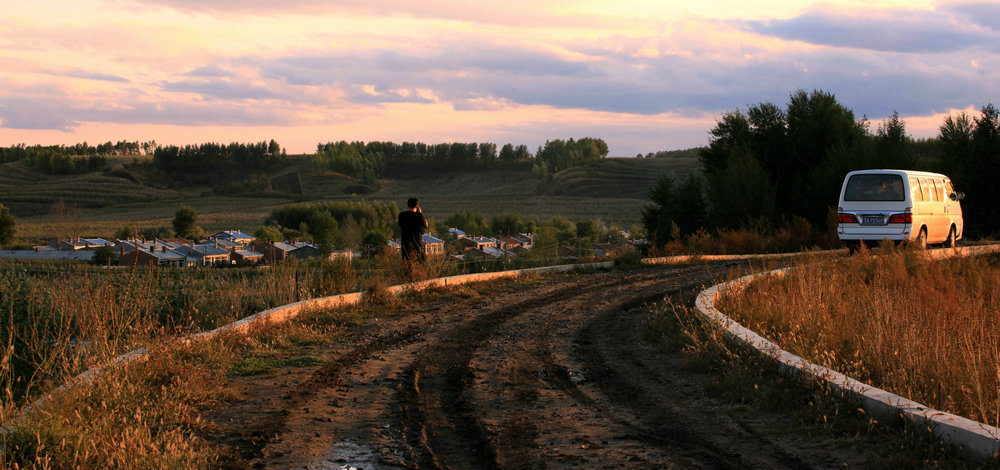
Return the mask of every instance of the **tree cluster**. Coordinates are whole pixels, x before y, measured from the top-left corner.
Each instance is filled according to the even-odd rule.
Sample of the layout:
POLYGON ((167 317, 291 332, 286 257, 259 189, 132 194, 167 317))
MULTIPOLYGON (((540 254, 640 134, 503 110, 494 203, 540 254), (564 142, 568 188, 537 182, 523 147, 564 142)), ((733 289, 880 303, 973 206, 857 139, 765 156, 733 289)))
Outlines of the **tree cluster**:
POLYGON ((284 158, 285 152, 273 138, 270 142, 246 143, 231 143, 227 145, 215 143, 205 143, 197 145, 187 145, 183 147, 173 146, 161 146, 156 148, 153 154, 154 164, 159 168, 166 171, 200 171, 234 167, 255 170, 265 169, 272 163, 284 158))
POLYGON ((636 158, 660 159, 675 158, 682 158, 689 157, 694 158, 698 157, 699 152, 704 148, 701 147, 692 148, 677 150, 668 150, 653 152, 649 152, 644 155, 640 153, 636 155, 636 158))
POLYGON ((585 137, 578 140, 570 139, 565 141, 558 139, 546 142, 544 146, 540 147, 536 154, 536 167, 533 171, 537 172, 539 176, 556 173, 561 170, 590 163, 607 157, 609 150, 606 142, 598 138, 585 137))
POLYGON ((693 233, 698 229, 705 226, 706 210, 704 198, 704 181, 697 173, 690 173, 680 186, 676 186, 673 176, 667 173, 662 173, 656 186, 651 188, 649 196, 653 204, 641 208, 641 219, 649 237, 658 246, 670 241, 680 240, 683 234, 693 233))
POLYGON ((102 169, 105 165, 107 161, 105 157, 100 155, 80 156, 76 156, 47 149, 31 152, 23 159, 28 165, 37 170, 51 174, 75 174, 86 173, 102 169))
POLYGON ((140 143, 136 141, 132 142, 122 141, 116 143, 108 142, 92 146, 85 142, 67 146, 63 145, 42 146, 40 145, 28 146, 20 144, 9 147, 0 147, 0 163, 30 159, 35 153, 47 153, 70 157, 82 157, 99 156, 103 157, 118 156, 135 156, 152 154, 157 145, 154 141, 140 143))
POLYGON ((0 147, 0 163, 19 161, 23 161, 36 170, 52 174, 76 174, 99 170, 105 166, 107 157, 116 156, 136 156, 152 152, 156 142, 147 142, 143 143, 122 141, 115 143, 109 142, 92 147, 85 142, 72 145, 58 145, 44 146, 40 145, 28 146, 20 144, 9 147, 0 147))
POLYGON ((531 155, 526 146, 520 145, 505 144, 498 153, 497 145, 493 143, 463 143, 459 142, 432 144, 405 142, 401 144, 387 141, 357 142, 338 141, 318 144, 316 153, 311 157, 317 167, 331 169, 370 182, 376 178, 386 176, 389 169, 408 169, 413 168, 432 169, 455 169, 476 170, 515 165, 530 160, 531 155))
POLYGON ((939 150, 941 154, 941 167, 952 179, 956 189, 965 193, 967 197, 962 202, 966 234, 979 237, 996 236, 1000 231, 1000 186, 997 182, 997 177, 1000 173, 1000 111, 991 103, 982 107, 979 115, 970 117, 966 112, 947 117, 939 129, 939 150))
POLYGON ((307 236, 317 244, 321 251, 328 253, 339 246, 359 244, 365 233, 374 231, 383 234, 392 234, 396 229, 396 218, 398 214, 398 208, 395 204, 354 202, 325 202, 327 203, 289 205, 274 209, 265 221, 265 226, 277 227, 286 238, 297 238, 307 236))

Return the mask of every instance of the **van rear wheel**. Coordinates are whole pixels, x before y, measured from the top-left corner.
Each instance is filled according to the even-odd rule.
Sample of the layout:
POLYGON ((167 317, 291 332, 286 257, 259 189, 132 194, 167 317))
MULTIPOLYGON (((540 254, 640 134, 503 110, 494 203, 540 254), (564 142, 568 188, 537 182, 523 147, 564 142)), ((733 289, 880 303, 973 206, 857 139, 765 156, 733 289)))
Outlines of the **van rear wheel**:
POLYGON ((943 247, 948 248, 952 248, 956 246, 956 229, 954 225, 951 227, 947 238, 943 244, 943 247))
POLYGON ((921 250, 926 249, 927 245, 927 232, 925 227, 920 230, 918 235, 913 242, 916 247, 921 250))

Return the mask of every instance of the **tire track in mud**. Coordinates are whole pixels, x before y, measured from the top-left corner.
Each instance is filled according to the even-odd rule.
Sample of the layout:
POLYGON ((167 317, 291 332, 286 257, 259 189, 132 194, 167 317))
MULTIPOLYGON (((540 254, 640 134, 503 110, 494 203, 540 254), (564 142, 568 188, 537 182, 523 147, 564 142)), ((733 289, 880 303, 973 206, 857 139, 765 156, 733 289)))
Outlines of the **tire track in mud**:
POLYGON ((706 396, 704 376, 684 370, 678 358, 656 352, 643 336, 644 304, 674 293, 699 289, 729 274, 733 261, 699 265, 646 267, 634 270, 552 277, 472 298, 400 307, 396 313, 368 321, 357 338, 328 348, 326 365, 312 369, 289 369, 249 384, 250 403, 228 413, 233 431, 221 441, 240 445, 238 467, 285 468, 621 468, 834 468, 851 459, 793 439, 779 442, 758 431, 774 417, 740 417, 738 407, 706 396), (262 381, 268 386, 253 390, 262 381))
MULTIPOLYGON (((479 395, 482 402, 491 394, 503 394, 504 388, 519 387, 531 389, 534 394, 508 400, 521 405, 506 409, 503 416, 492 416, 489 409, 478 409, 495 436, 503 467, 588 466, 642 465, 669 466, 676 460, 668 453, 654 448, 661 443, 655 439, 636 439, 643 432, 634 425, 634 418, 625 414, 587 384, 592 380, 585 364, 573 359, 577 332, 592 316, 615 312, 661 299, 667 294, 686 288, 696 288, 725 272, 723 265, 709 269, 701 266, 658 271, 649 275, 629 276, 619 282, 603 283, 599 289, 582 292, 576 296, 546 305, 544 309, 513 321, 504 327, 510 331, 506 335, 522 338, 511 344, 497 344, 491 347, 496 351, 485 351, 479 361, 482 365, 505 355, 516 357, 513 363, 494 372, 507 375, 507 379, 490 384, 484 383, 479 395), (534 442, 526 442, 525 435, 531 435, 534 442)), ((631 348, 633 344, 625 343, 618 347, 631 348)))
MULTIPOLYGON (((413 448, 413 456, 420 468, 498 468, 497 457, 464 395, 474 376, 468 365, 474 352, 485 340, 493 335, 496 327, 528 310, 578 296, 583 286, 574 285, 485 313, 453 330, 438 342, 429 346, 405 372, 400 399, 400 416, 405 433, 413 448)), ((626 283, 624 279, 615 283, 626 283)))
MULTIPOLYGON (((475 321, 480 317, 505 316, 518 308, 502 299, 494 299, 495 306, 484 306, 482 299, 473 298, 411 309, 396 318, 381 318, 374 334, 367 332, 362 340, 329 358, 327 363, 292 383, 281 383, 274 387, 260 387, 252 377, 245 393, 262 395, 273 394, 275 388, 282 391, 281 397, 258 396, 251 404, 216 417, 214 421, 224 423, 227 419, 234 424, 225 425, 229 435, 209 437, 232 449, 238 460, 231 463, 232 468, 298 466, 304 460, 293 453, 311 454, 304 461, 323 457, 323 453, 303 441, 322 437, 336 438, 353 435, 360 439, 376 439, 385 432, 368 427, 344 431, 337 417, 324 416, 324 412, 356 406, 364 392, 356 393, 352 388, 360 388, 357 383, 349 384, 344 376, 353 370, 370 370, 378 368, 370 363, 386 362, 384 355, 394 354, 400 368, 414 362, 417 350, 439 342, 442 331, 447 332, 452 323, 475 321), (322 429, 322 419, 331 424, 325 428, 339 428, 332 432, 322 429), (302 429, 301 421, 311 421, 308 431, 302 429)), ((400 455, 380 459, 388 463, 409 466, 408 461, 427 462, 427 452, 418 452, 420 438, 415 443, 392 443, 382 451, 400 455)), ((526 304, 544 303, 548 290, 556 290, 556 295, 570 295, 573 289, 555 285, 535 287, 531 292, 508 294, 527 298, 526 304)), ((406 371, 387 370, 371 381, 385 383, 405 381, 406 371)), ((371 403, 375 407, 390 408, 385 403, 371 403)), ((371 414, 388 414, 386 410, 373 410, 371 414)), ((397 425, 395 417, 384 419, 397 425)), ((390 407, 398 410, 404 408, 398 404, 390 407)))
MULTIPOLYGON (((481 421, 482 414, 465 392, 474 385, 476 373, 470 363, 485 342, 496 335, 499 326, 525 314, 546 312, 547 319, 536 326, 535 336, 547 337, 553 322, 562 322, 567 315, 587 314, 582 304, 594 302, 593 297, 617 297, 615 305, 636 304, 662 298, 666 290, 663 284, 706 271, 704 267, 674 268, 666 280, 663 270, 594 275, 577 284, 484 314, 452 331, 438 343, 432 345, 408 368, 402 394, 400 415, 419 468, 488 468, 536 466, 541 463, 525 452, 533 448, 531 436, 538 434, 537 422, 527 413, 512 413, 507 410, 500 426, 485 427, 481 421), (651 288, 637 289, 639 283, 651 284, 651 288)), ((514 391, 514 402, 533 403, 539 384, 533 380, 534 370, 540 370, 546 382, 587 406, 593 401, 575 387, 566 367, 547 359, 544 364, 514 368, 511 377, 500 386, 514 391)), ((548 351, 538 343, 527 347, 537 359, 548 356, 548 351)), ((492 373, 486 364, 478 373, 492 373)))

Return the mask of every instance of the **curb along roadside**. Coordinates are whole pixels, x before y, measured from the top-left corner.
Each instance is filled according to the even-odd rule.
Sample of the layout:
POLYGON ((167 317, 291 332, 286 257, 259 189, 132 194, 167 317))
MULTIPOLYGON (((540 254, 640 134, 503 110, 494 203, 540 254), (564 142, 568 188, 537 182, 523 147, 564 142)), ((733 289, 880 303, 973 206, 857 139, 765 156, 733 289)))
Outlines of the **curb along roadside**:
MULTIPOLYGON (((861 399, 864 410, 871 415, 884 418, 901 416, 917 424, 930 423, 935 434, 958 449, 964 456, 977 460, 994 459, 1000 451, 1000 429, 959 416, 937 410, 858 381, 836 371, 814 364, 780 348, 776 345, 721 313, 714 304, 721 294, 740 291, 756 278, 773 275, 783 275, 789 268, 784 268, 768 272, 753 274, 731 281, 713 286, 701 292, 696 300, 696 307, 703 316, 723 330, 730 338, 754 348, 777 362, 782 370, 792 375, 801 374, 827 382, 833 389, 854 395, 861 399)), ((933 260, 956 256, 971 256, 1000 251, 1000 245, 966 247, 953 250, 937 250, 929 251, 924 255, 933 260)))

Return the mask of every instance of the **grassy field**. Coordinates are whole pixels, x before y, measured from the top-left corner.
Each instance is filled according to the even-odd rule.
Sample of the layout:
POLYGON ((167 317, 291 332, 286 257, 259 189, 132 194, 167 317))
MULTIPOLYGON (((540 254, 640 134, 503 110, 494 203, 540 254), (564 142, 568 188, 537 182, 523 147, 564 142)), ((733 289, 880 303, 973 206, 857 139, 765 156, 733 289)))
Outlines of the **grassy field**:
POLYGON ((239 228, 251 232, 259 228, 272 209, 287 204, 312 201, 369 201, 392 202, 403 208, 408 197, 419 197, 428 219, 441 220, 456 211, 475 211, 488 216, 503 212, 515 212, 526 218, 545 220, 557 215, 576 221, 591 219, 627 226, 640 222, 639 208, 648 203, 647 192, 663 171, 680 178, 699 166, 695 157, 661 159, 614 158, 557 173, 548 184, 531 177, 528 171, 501 170, 474 172, 442 172, 414 179, 387 179, 368 186, 356 179, 325 170, 316 170, 303 158, 292 158, 287 165, 272 172, 271 179, 296 184, 280 186, 301 188, 297 193, 262 192, 234 195, 219 195, 218 187, 188 186, 175 182, 152 170, 148 162, 111 161, 104 171, 78 175, 60 176, 40 173, 18 162, 3 164, 0 173, 0 202, 9 207, 18 220, 18 237, 34 241, 74 235, 109 237, 124 225, 146 228, 168 226, 179 205, 189 205, 199 213, 198 224, 208 231, 239 228))
POLYGON ((928 261, 915 251, 885 245, 875 257, 864 251, 840 262, 819 263, 811 259, 804 260, 786 276, 765 278, 751 283, 743 293, 723 298, 721 309, 737 321, 808 360, 839 371, 857 379, 937 409, 957 414, 995 426, 1000 425, 1000 308, 1000 257, 995 255, 928 261))

